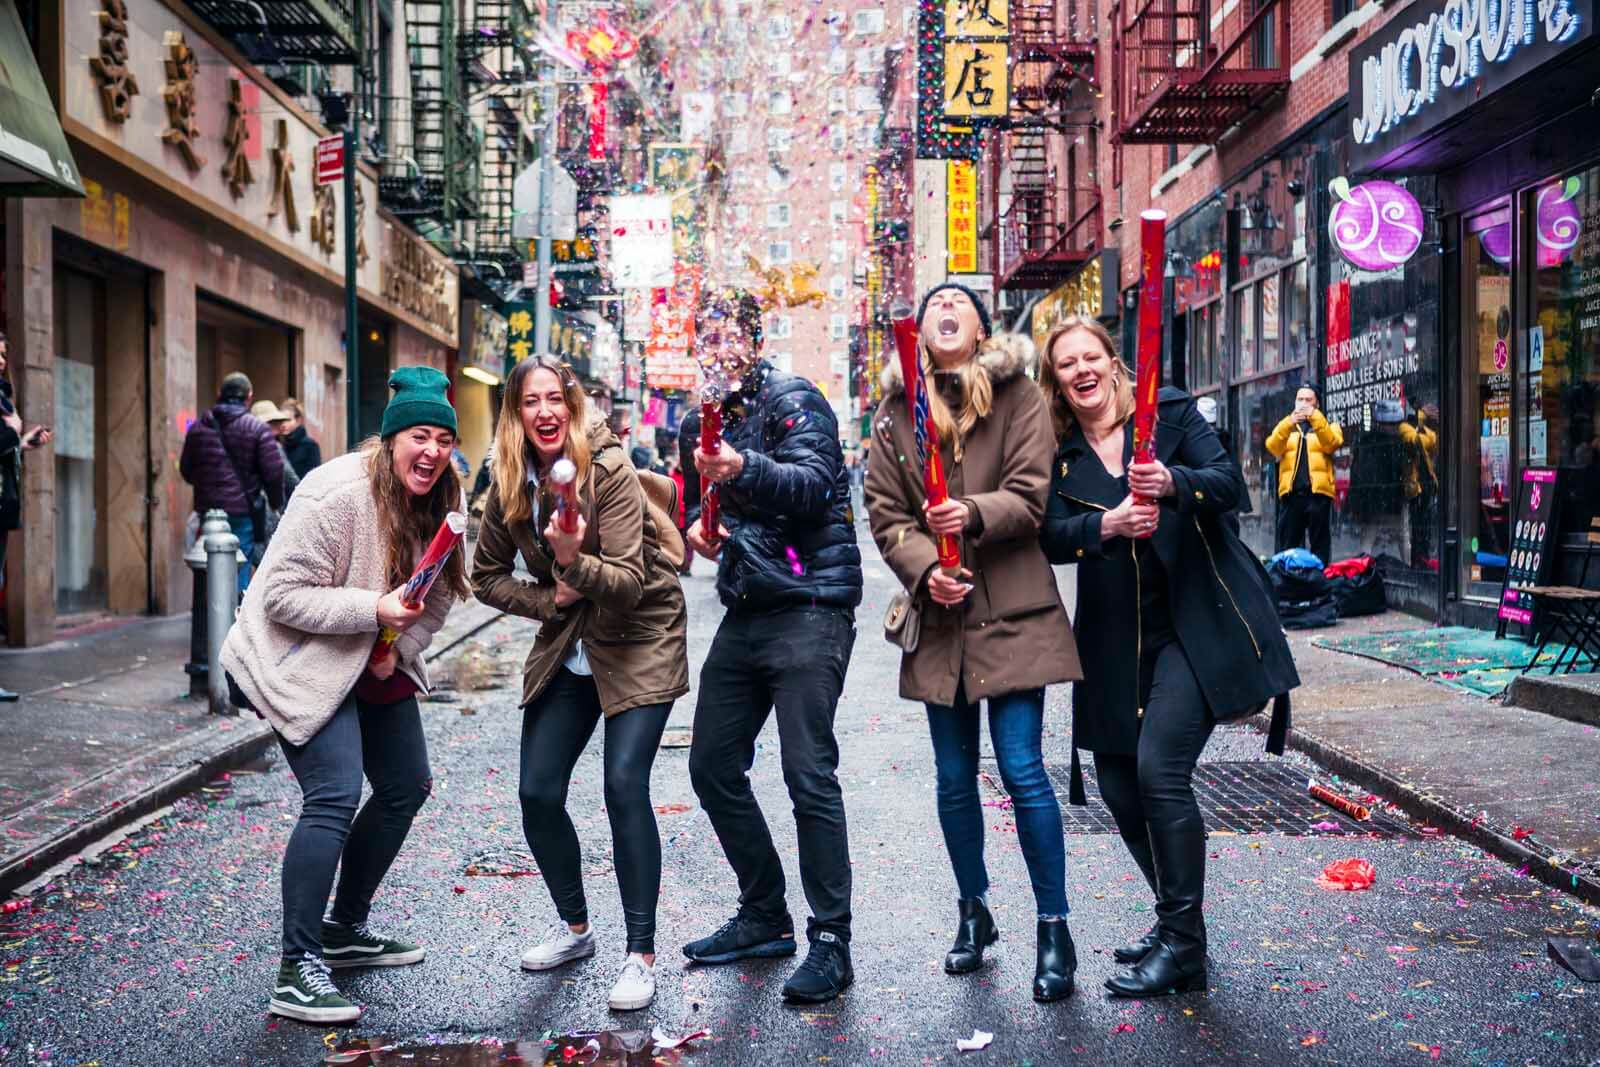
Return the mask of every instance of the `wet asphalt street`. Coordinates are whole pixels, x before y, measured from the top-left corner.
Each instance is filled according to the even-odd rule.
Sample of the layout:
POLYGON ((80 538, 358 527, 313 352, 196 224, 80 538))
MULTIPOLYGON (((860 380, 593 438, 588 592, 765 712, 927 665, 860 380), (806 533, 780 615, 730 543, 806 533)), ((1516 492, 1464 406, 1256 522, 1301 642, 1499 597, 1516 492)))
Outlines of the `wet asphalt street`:
MULTIPOLYGON (((279 758, 216 782, 110 848, 9 905, 0 917, 0 1063, 114 1067, 231 1064, 624 1062, 542 1037, 587 1029, 710 1030, 681 1056, 683 1064, 1371 1063, 1570 1064, 1600 1062, 1600 994, 1546 960, 1546 936, 1594 934, 1597 916, 1473 848, 1414 826, 1365 835, 1328 813, 1265 835, 1212 829, 1206 906, 1212 957, 1209 992, 1146 1002, 1111 1001, 1099 986, 1114 970, 1109 951, 1151 923, 1149 894, 1114 834, 1069 830, 1069 893, 1080 962, 1078 994, 1052 1007, 1031 1002, 1034 910, 1005 797, 986 788, 991 898, 1004 938, 980 974, 951 979, 939 967, 954 926, 955 892, 934 813, 932 758, 922 709, 896 697, 897 656, 877 631, 894 580, 868 546, 868 592, 838 724, 855 875, 854 988, 837 1003, 803 1011, 782 1006, 777 992, 794 961, 689 971, 677 949, 731 915, 737 890, 688 780, 685 749, 663 749, 653 779, 665 856, 656 1003, 631 1017, 610 1014, 605 998, 623 954, 622 925, 601 798, 599 737, 580 763, 569 805, 584 843, 590 906, 602 948, 596 958, 541 976, 519 971, 518 955, 555 920, 552 905, 524 850, 516 801, 520 665, 534 628, 504 621, 446 660, 454 687, 423 707, 437 785, 378 900, 373 924, 428 947, 419 967, 341 973, 336 980, 367 1012, 354 1028, 312 1027, 268 1016, 264 1008, 278 956, 278 862, 298 809, 298 791, 279 758), (1367 892, 1332 892, 1314 883, 1326 863, 1354 856, 1372 861, 1378 882, 1367 892), (978 1028, 996 1035, 987 1051, 957 1053, 955 1042, 978 1028), (370 1059, 338 1054, 358 1042, 405 1047, 370 1059), (429 1046, 469 1043, 469 1051, 429 1052, 429 1046)), ((791 822, 769 723, 753 775, 790 873, 791 911, 804 923, 791 822)), ((695 673, 720 616, 707 564, 699 560, 687 586, 695 673)), ((1219 730, 1206 761, 1266 761, 1253 728, 1219 730)), ((1064 769, 1068 760, 1065 688, 1050 695, 1046 759, 1064 769)), ((693 694, 678 704, 673 724, 688 725, 693 694)))

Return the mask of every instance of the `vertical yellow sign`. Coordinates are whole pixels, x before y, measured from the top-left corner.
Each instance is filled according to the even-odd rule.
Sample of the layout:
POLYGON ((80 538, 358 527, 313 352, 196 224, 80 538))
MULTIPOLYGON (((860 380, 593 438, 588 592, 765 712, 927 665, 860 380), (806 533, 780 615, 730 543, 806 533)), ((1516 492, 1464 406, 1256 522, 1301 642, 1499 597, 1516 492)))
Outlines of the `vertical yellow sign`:
POLYGON ((948 160, 947 165, 947 271, 953 274, 976 273, 978 269, 977 243, 977 196, 975 164, 969 160, 948 160))

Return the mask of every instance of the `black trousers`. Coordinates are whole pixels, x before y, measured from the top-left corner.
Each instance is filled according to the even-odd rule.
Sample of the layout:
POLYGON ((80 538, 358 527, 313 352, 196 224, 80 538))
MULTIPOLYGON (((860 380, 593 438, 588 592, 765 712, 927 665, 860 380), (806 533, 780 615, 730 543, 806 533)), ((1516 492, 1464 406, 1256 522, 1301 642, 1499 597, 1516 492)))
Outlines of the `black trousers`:
MULTIPOLYGON (((579 840, 565 805, 574 767, 604 714, 593 677, 575 675, 563 667, 535 700, 525 707, 521 744, 519 796, 525 836, 562 920, 572 925, 588 922, 579 840)), ((614 864, 624 911, 628 951, 652 955, 661 876, 661 846, 650 794, 650 772, 672 705, 666 703, 633 708, 604 719, 604 798, 613 838, 614 864)))
POLYGON ((1331 519, 1332 497, 1312 492, 1291 492, 1279 498, 1279 506, 1276 551, 1280 552, 1299 547, 1308 547, 1326 566, 1331 563, 1331 519))
POLYGON ((1187 914, 1187 938, 1192 942, 1204 937, 1198 910, 1203 892, 1205 837, 1203 820, 1193 790, 1192 773, 1215 725, 1186 654, 1176 640, 1152 641, 1148 637, 1140 671, 1144 711, 1135 755, 1094 753, 1099 792, 1118 825, 1119 833, 1157 892, 1157 916, 1162 925, 1184 926, 1187 914))
POLYGON ((784 869, 747 775, 755 759, 756 741, 770 714, 776 711, 782 770, 796 820, 801 878, 812 915, 807 932, 825 929, 849 941, 851 876, 844 802, 836 773, 840 754, 832 726, 856 635, 851 613, 837 609, 797 608, 760 615, 729 612, 721 623, 702 670, 689 764, 693 785, 739 882, 741 911, 778 921, 787 914, 784 869))

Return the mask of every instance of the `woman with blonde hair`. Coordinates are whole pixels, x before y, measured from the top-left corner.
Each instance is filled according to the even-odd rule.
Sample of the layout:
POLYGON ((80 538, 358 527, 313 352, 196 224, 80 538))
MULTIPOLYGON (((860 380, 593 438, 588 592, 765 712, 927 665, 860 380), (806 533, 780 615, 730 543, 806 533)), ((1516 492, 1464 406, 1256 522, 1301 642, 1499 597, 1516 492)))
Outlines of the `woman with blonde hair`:
POLYGON ((508 376, 496 432, 493 480, 473 562, 472 585, 482 603, 542 623, 525 666, 519 791, 525 835, 562 921, 547 940, 527 950, 521 964, 527 970, 546 971, 596 952, 582 881, 580 843, 565 804, 574 767, 598 724, 604 719, 604 794, 627 933, 627 955, 609 1000, 614 1011, 646 1008, 654 998, 654 931, 661 872, 661 848, 649 790, 651 767, 674 700, 688 690, 685 605, 674 560, 662 547, 676 533, 647 504, 643 488, 618 439, 598 415, 591 415, 581 383, 568 366, 543 356, 523 361, 508 376), (575 478, 576 529, 565 532, 559 519, 557 480, 575 478), (534 581, 513 576, 519 552, 534 581))
POLYGON ((1073 804, 1085 803, 1077 751, 1091 750, 1099 789, 1133 858, 1156 895, 1157 924, 1138 944, 1114 950, 1114 959, 1132 968, 1105 983, 1114 994, 1138 998, 1206 988, 1206 938, 1202 917, 1206 833, 1192 788, 1192 772, 1216 722, 1247 715, 1276 698, 1268 750, 1281 753, 1288 720, 1288 691, 1299 683, 1260 562, 1244 547, 1224 519, 1245 493, 1240 475, 1188 393, 1166 387, 1159 392, 1155 461, 1134 464, 1130 420, 1135 407, 1132 375, 1116 357, 1110 335, 1094 320, 1073 317, 1051 331, 1041 354, 1039 382, 1059 439, 1041 542, 1052 563, 1078 564, 1076 630, 1085 670, 1073 693, 1073 804))
POLYGON ((380 436, 311 472, 299 486, 293 508, 286 511, 223 646, 221 659, 234 704, 254 710, 270 723, 305 798, 282 863, 283 955, 269 1003, 271 1013, 317 1024, 354 1021, 361 1010, 338 993, 329 977, 329 967, 408 965, 423 960, 424 948, 374 933, 367 922, 374 895, 406 839, 414 816, 431 792, 432 778, 416 695, 430 688, 423 654, 455 600, 467 596, 462 555, 453 553, 422 605, 408 606, 398 593, 447 514, 461 509, 463 492, 448 462, 457 429, 445 375, 432 367, 402 367, 393 372, 380 436), (379 662, 369 662, 382 626, 401 633, 379 662), (372 797, 358 812, 363 774, 372 785, 372 797), (331 914, 322 917, 338 869, 339 880, 331 914))
POLYGON ((927 505, 914 430, 907 418, 899 365, 889 364, 865 484, 873 537, 910 598, 921 627, 917 642, 902 641, 901 697, 925 702, 935 758, 938 814, 958 886, 958 929, 944 966, 951 975, 974 972, 999 934, 985 898, 990 886, 983 858, 984 830, 978 787, 980 703, 987 703, 990 733, 1032 884, 1037 910, 1035 1000, 1054 1001, 1071 995, 1077 958, 1067 923, 1064 837, 1059 805, 1042 759, 1045 686, 1080 677, 1072 631, 1037 536, 1048 490, 1051 429, 1043 401, 1026 374, 1032 345, 1021 335, 991 337, 987 313, 973 292, 948 283, 928 292, 919 313, 921 353, 951 497, 937 506, 927 505), (961 538, 962 570, 953 576, 939 569, 936 538, 947 534, 961 538))

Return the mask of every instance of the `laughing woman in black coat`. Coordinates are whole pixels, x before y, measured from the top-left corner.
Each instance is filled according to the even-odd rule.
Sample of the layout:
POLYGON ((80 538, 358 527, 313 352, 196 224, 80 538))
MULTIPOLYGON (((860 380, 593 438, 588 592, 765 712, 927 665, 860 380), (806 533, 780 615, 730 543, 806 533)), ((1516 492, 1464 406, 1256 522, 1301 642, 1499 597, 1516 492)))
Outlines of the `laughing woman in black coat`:
POLYGON ((1157 924, 1138 944, 1116 950, 1114 958, 1132 968, 1105 983, 1118 996, 1145 997, 1206 988, 1206 936, 1202 915, 1206 833, 1192 787, 1192 772, 1215 724, 1275 704, 1267 750, 1281 754, 1288 723, 1288 691, 1300 683, 1260 564, 1223 521, 1245 493, 1239 475, 1188 393, 1164 388, 1158 397, 1157 462, 1132 464, 1133 385, 1105 330, 1091 320, 1073 318, 1051 333, 1041 355, 1040 384, 1052 412, 1059 444, 1041 539, 1052 563, 1078 563, 1077 639, 1084 670, 1073 695, 1074 803, 1084 803, 1076 751, 1093 751, 1099 789, 1128 848, 1156 895, 1157 924))

